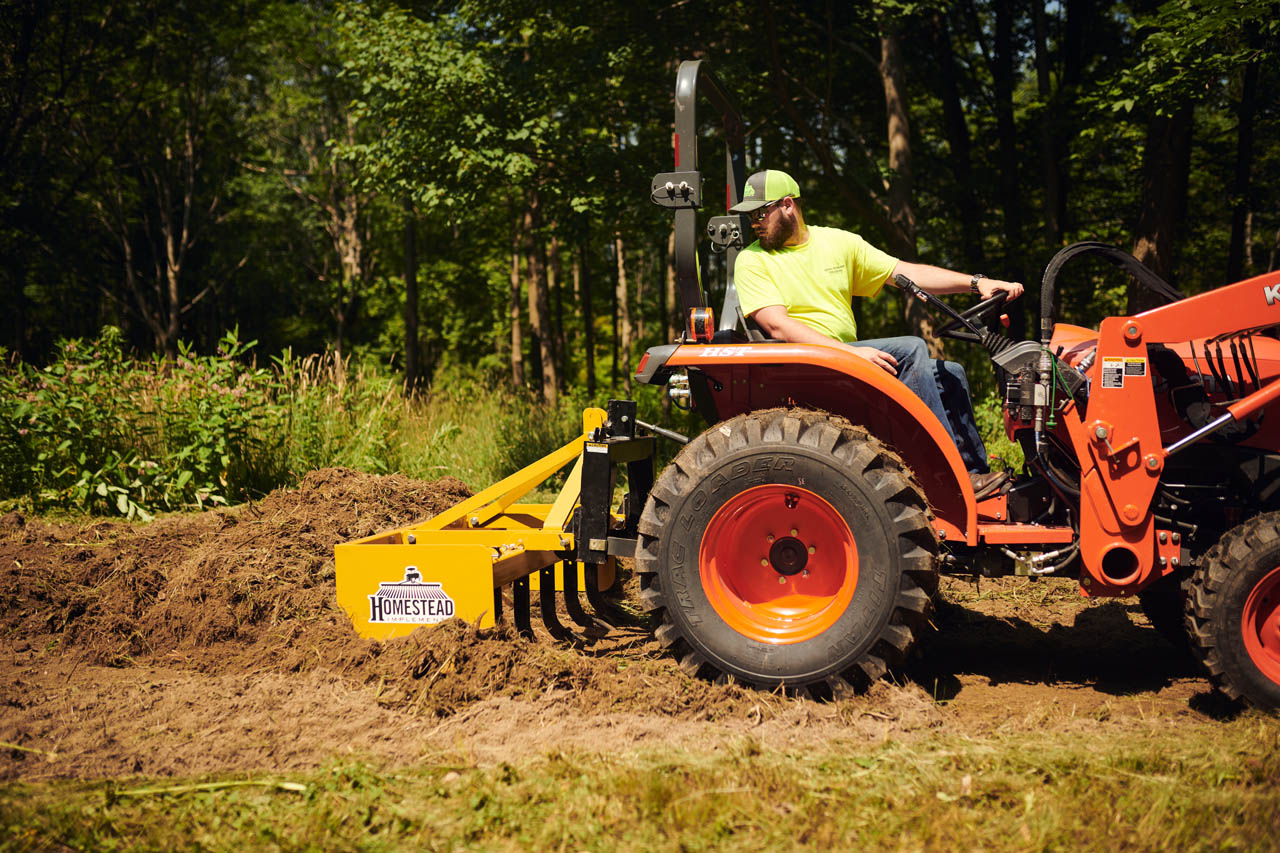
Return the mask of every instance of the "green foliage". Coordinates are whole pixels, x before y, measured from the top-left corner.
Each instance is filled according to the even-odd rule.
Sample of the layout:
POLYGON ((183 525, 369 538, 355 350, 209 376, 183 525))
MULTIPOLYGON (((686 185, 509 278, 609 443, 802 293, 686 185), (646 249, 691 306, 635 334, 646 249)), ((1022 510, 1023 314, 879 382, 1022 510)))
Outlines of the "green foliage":
MULTIPOLYGON (((120 326, 125 351, 195 342, 188 354, 215 352, 222 329, 234 324, 271 354, 291 347, 301 371, 307 356, 337 350, 357 374, 339 396, 337 379, 278 400, 290 414, 282 478, 320 459, 391 471, 419 464, 414 442, 452 448, 463 395, 441 390, 473 367, 483 389, 513 375, 512 331, 522 332, 525 385, 536 386, 528 294, 531 260, 556 270, 545 328, 564 384, 625 392, 609 358, 618 337, 615 238, 622 240, 634 337, 630 356, 666 339, 669 212, 649 203, 649 178, 671 164, 672 81, 678 59, 704 57, 737 101, 748 131, 747 167, 780 166, 799 177, 813 223, 849 228, 884 246, 890 171, 879 37, 892 32, 899 41, 913 175, 908 202, 919 260, 1028 283, 1028 296, 1012 312, 1015 335, 1036 327, 1036 275, 1059 246, 1083 238, 1132 247, 1144 194, 1142 169, 1151 111, 1195 107, 1186 210, 1167 205, 1174 284, 1192 294, 1223 283, 1229 244, 1248 275, 1278 264, 1280 117, 1274 97, 1244 98, 1247 68, 1260 94, 1276 91, 1278 21, 1273 4, 1251 0, 1174 0, 1142 4, 952 4, 910 1, 780 7, 731 0, 726 4, 472 0, 446 4, 269 0, 201 5, 18 3, 1 35, 0 106, 13 121, 0 131, 0 291, 0 343, 36 364, 63 358, 57 339, 92 336, 104 322, 120 326), (407 348, 413 348, 444 419, 426 428, 395 401, 407 348), (405 306, 406 226, 415 228, 417 305, 405 306), (405 307, 417 309, 419 335, 405 342, 405 307), (587 327, 594 333, 594 366, 588 378, 587 327)), ((1058 320, 1088 326, 1125 309, 1128 281, 1110 272, 1072 268, 1060 283, 1058 320)), ((715 109, 702 100, 703 218, 718 214, 724 169, 715 109)), ((107 506, 148 484, 150 455, 102 458, 107 506)), ((898 299, 886 295, 854 306, 865 337, 908 332, 898 299)), ((723 256, 707 254, 700 263, 717 309, 723 256)), ((0 478, 34 489, 25 457, 12 457, 0 478)), ((966 362, 981 398, 987 364, 951 351, 966 362)))
POLYGON ((338 465, 375 473, 400 472, 426 481, 454 475, 476 489, 492 484, 567 442, 580 432, 582 397, 568 394, 554 408, 537 402, 531 395, 495 387, 478 371, 448 371, 438 375, 433 386, 407 400, 397 376, 367 364, 353 366, 332 356, 297 359, 287 354, 275 360, 280 398, 288 413, 288 478, 291 482, 312 469, 338 465))
POLYGON ((349 360, 338 360, 334 355, 297 358, 288 352, 275 360, 281 401, 287 408, 288 468, 292 479, 317 468, 338 465, 376 473, 388 473, 397 469, 400 455, 396 438, 407 416, 407 405, 402 396, 400 383, 393 376, 362 366, 352 369, 349 360))
POLYGON ((339 34, 347 57, 342 68, 359 89, 351 107, 355 116, 384 130, 371 141, 340 145, 339 154, 357 160, 365 185, 408 195, 429 206, 466 204, 501 178, 517 180, 533 169, 528 158, 504 143, 527 138, 531 128, 504 124, 495 108, 509 100, 490 62, 490 52, 476 49, 466 22, 450 15, 427 20, 392 6, 379 15, 363 4, 339 7, 339 34))
MULTIPOLYGON (((591 404, 580 392, 561 396, 554 407, 537 401, 530 393, 511 394, 507 389, 496 389, 475 371, 458 370, 441 373, 415 409, 415 416, 404 437, 412 452, 406 454, 403 470, 409 475, 431 480, 449 473, 478 489, 496 482, 558 448, 581 433, 582 409, 591 404)), ((549 484, 552 489, 559 483, 558 478, 549 484)))
POLYGON ((0 460, 4 460, 0 499, 27 498, 36 510, 61 509, 95 513, 118 513, 132 519, 148 519, 153 512, 228 503, 274 482, 282 443, 278 433, 285 411, 274 399, 274 380, 268 371, 243 366, 241 359, 253 345, 240 342, 235 332, 224 335, 217 356, 198 357, 184 346, 177 362, 137 361, 123 354, 119 330, 109 326, 98 339, 63 341, 57 360, 41 370, 11 359, 0 374, 0 460))
POLYGON ((1113 110, 1131 112, 1143 101, 1154 103, 1157 112, 1166 112, 1178 105, 1203 99, 1218 87, 1221 80, 1249 63, 1274 62, 1280 55, 1280 17, 1274 4, 1252 0, 1166 0, 1151 14, 1137 18, 1140 40, 1134 61, 1126 65, 1112 82, 1104 85, 1101 97, 1113 110))
POLYGON ((581 409, 591 403, 579 392, 562 395, 556 406, 542 405, 530 395, 496 387, 480 371, 452 370, 441 373, 433 387, 407 400, 399 377, 370 363, 356 364, 331 356, 298 358, 288 352, 272 360, 270 370, 246 364, 252 344, 241 343, 234 332, 225 336, 216 356, 198 357, 184 344, 177 362, 133 359, 122 352, 119 330, 108 327, 98 339, 64 341, 57 360, 42 370, 9 358, 0 377, 0 501, 19 501, 38 511, 61 510, 146 520, 157 511, 203 508, 237 502, 291 482, 320 467, 344 466, 374 473, 402 472, 425 480, 453 475, 478 488, 503 478, 581 434, 581 409))
POLYGON ((1025 459, 1021 446, 1009 439, 1004 426, 1004 409, 1002 396, 993 389, 984 398, 974 399, 974 409, 975 421, 989 455, 1000 459, 1015 472, 1021 472, 1025 459))

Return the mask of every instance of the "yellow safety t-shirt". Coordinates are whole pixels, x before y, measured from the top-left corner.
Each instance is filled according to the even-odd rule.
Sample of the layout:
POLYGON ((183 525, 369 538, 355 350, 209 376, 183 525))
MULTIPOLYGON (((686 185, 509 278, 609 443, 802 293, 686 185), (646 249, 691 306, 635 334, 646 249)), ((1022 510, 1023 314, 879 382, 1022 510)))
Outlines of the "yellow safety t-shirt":
POLYGON ((745 316, 770 305, 784 305, 789 316, 839 341, 852 342, 858 339, 851 301, 853 297, 868 297, 876 295, 897 264, 897 259, 876 248, 855 233, 833 228, 808 225, 809 239, 802 245, 785 247, 771 252, 754 243, 739 254, 735 263, 734 278, 742 311, 745 316))

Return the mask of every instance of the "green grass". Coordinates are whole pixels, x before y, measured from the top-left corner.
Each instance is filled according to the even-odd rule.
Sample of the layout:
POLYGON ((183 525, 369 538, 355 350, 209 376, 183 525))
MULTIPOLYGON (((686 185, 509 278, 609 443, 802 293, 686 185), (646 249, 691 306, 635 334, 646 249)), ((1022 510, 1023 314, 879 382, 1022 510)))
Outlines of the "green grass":
POLYGON ((0 847, 13 851, 59 847, 103 849, 534 849, 617 850, 895 849, 1274 849, 1280 832, 1280 727, 1274 719, 1248 715, 1226 723, 1179 723, 1179 737, 1171 737, 1158 725, 1020 733, 977 738, 938 732, 921 742, 835 743, 805 751, 775 753, 746 738, 727 750, 553 755, 480 769, 451 756, 428 756, 411 769, 387 770, 356 763, 338 763, 311 773, 226 779, 235 786, 195 789, 172 781, 15 783, 0 789, 0 847), (287 779, 301 790, 276 787, 287 779))

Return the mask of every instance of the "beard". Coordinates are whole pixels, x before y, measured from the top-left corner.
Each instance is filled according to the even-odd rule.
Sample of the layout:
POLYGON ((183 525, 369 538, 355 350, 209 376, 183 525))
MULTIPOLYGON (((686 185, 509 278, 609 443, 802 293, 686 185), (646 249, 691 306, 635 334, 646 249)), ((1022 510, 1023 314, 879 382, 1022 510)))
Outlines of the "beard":
POLYGON ((784 215, 775 216, 766 223, 763 230, 757 230, 757 238, 762 248, 767 251, 776 251, 782 248, 798 231, 798 222, 794 216, 786 216, 784 211, 784 215))

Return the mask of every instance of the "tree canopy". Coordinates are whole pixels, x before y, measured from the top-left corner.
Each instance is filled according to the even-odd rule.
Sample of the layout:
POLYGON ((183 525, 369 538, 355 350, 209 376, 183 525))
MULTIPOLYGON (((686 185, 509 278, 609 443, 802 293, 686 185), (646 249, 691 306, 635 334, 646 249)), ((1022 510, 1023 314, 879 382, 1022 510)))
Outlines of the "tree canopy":
MULTIPOLYGON (((850 228, 899 256, 1028 282, 1030 313, 1040 272, 1056 248, 1085 238, 1122 246, 1186 292, 1198 292, 1280 265, 1280 100, 1280 5, 1255 0, 866 2, 738 0, 712 5, 667 0, 382 2, 247 0, 192 3, 2 0, 0 80, 0 292, 0 346, 30 362, 48 358, 58 340, 118 325, 133 348, 173 355, 183 340, 210 351, 231 327, 270 351, 334 351, 379 360, 419 381, 459 368, 528 387, 550 399, 569 387, 625 384, 638 350, 670 338, 677 323, 668 213, 649 203, 649 177, 671 167, 672 85, 681 59, 706 58, 739 100, 748 133, 748 168, 786 168, 803 186, 810 221, 850 228)), ((1061 317, 1084 324, 1142 304, 1124 280, 1098 269, 1065 284, 1061 317)), ((897 333, 925 322, 891 298, 859 304, 859 327, 870 334, 897 333)))

